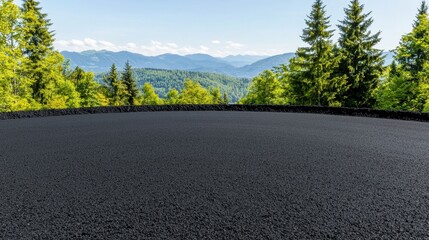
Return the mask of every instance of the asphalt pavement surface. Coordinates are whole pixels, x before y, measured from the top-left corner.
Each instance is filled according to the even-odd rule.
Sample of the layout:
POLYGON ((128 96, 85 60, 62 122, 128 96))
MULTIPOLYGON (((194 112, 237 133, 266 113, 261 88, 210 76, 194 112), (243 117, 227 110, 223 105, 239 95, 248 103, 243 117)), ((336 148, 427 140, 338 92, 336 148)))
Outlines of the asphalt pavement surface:
POLYGON ((146 113, 102 114, 0 121, 0 239, 429 239, 429 123, 355 117, 285 113, 219 112, 156 112, 146 113))

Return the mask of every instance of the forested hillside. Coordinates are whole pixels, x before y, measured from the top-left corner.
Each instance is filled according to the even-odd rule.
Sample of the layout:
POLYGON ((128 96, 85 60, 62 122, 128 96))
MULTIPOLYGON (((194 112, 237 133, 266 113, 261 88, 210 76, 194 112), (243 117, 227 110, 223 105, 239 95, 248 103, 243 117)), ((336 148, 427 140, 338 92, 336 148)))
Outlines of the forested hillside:
MULTIPOLYGON (((243 97, 246 93, 251 80, 246 78, 238 78, 212 73, 190 72, 188 71, 174 70, 144 69, 134 69, 133 73, 136 79, 138 86, 142 86, 146 83, 152 84, 158 94, 162 97, 166 97, 169 91, 172 89, 182 90, 186 79, 191 79, 206 88, 220 88, 222 93, 227 93, 232 103, 236 102, 243 97)), ((107 73, 97 75, 97 81, 101 83, 103 78, 107 73)))

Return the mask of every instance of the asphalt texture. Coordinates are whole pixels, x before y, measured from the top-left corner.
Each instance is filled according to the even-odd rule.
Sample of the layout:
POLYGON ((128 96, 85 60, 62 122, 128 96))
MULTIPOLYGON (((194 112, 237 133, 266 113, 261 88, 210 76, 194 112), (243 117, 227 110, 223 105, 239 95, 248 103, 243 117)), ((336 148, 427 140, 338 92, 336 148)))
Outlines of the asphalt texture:
POLYGON ((0 239, 429 239, 429 123, 355 117, 286 113, 220 112, 155 112, 144 113, 102 114, 0 121, 0 239))

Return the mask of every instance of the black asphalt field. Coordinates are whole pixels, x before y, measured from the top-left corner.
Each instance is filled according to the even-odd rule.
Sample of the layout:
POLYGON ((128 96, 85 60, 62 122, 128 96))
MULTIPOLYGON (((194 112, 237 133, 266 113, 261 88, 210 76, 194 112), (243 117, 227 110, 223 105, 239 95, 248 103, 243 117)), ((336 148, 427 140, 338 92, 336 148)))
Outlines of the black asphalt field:
POLYGON ((0 239, 429 239, 429 123, 354 117, 284 113, 216 112, 156 112, 70 116, 0 121, 0 239))

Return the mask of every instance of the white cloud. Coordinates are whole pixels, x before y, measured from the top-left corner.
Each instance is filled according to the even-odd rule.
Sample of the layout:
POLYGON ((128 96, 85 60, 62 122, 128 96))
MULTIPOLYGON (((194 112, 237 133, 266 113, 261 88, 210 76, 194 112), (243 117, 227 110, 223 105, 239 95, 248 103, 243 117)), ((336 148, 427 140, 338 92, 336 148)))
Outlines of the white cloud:
POLYGON ((182 46, 176 43, 171 42, 165 43, 159 41, 153 40, 146 44, 141 44, 130 42, 122 45, 103 40, 97 40, 89 38, 86 38, 82 40, 58 40, 54 43, 56 48, 61 51, 73 51, 80 52, 90 50, 105 50, 118 52, 119 51, 127 51, 142 54, 148 56, 155 56, 168 53, 181 55, 185 55, 198 53, 209 54, 213 56, 223 57, 229 55, 247 54, 250 55, 272 55, 280 53, 282 51, 267 50, 265 49, 261 51, 251 49, 247 49, 246 45, 232 41, 228 41, 224 42, 215 40, 210 43, 214 44, 209 46, 202 44, 195 46, 182 46))
POLYGON ((200 45, 200 50, 204 53, 206 53, 211 49, 203 45, 200 45))
POLYGON ((226 48, 229 49, 241 49, 245 47, 245 45, 240 43, 238 43, 231 41, 227 41, 226 44, 227 44, 226 48))

